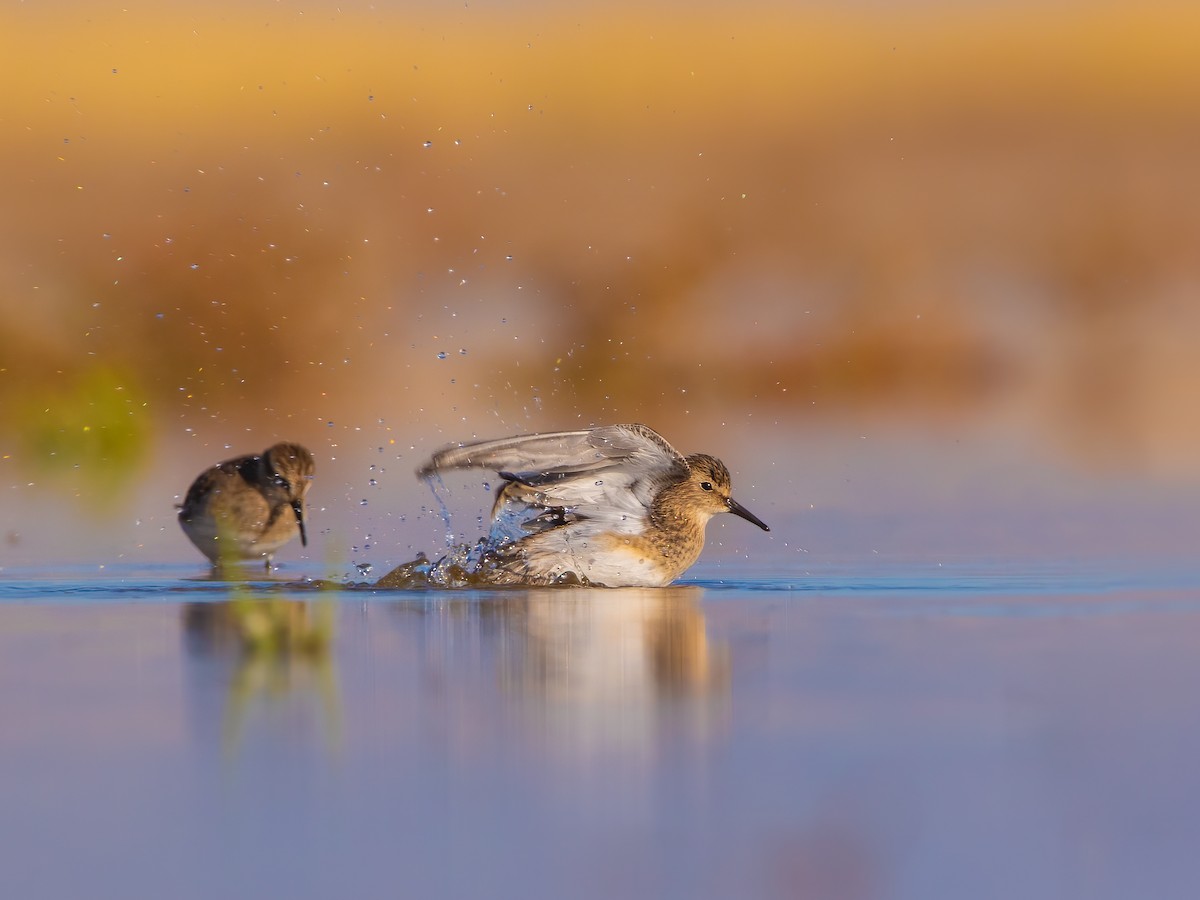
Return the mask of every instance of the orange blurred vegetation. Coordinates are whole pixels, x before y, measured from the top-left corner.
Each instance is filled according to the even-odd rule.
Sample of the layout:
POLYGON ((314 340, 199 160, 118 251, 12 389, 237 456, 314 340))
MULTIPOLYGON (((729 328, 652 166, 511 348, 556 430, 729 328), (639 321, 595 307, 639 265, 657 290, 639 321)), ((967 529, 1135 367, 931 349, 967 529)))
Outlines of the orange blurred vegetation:
POLYGON ((1126 464, 1186 469, 1200 442, 1191 408, 1200 276, 1200 53, 1200 10, 1190 5, 914 5, 852 8, 421 5, 385 7, 259 4, 9 7, 0 46, 14 80, 0 105, 6 140, 0 150, 0 384, 6 451, 30 465, 83 452, 92 431, 129 436, 128 465, 155 432, 262 422, 298 438, 319 419, 387 416, 429 426, 497 411, 512 420, 535 397, 549 427, 571 417, 649 419, 665 430, 682 413, 750 406, 797 418, 859 409, 908 417, 973 415, 1044 433, 1081 454, 1126 464))

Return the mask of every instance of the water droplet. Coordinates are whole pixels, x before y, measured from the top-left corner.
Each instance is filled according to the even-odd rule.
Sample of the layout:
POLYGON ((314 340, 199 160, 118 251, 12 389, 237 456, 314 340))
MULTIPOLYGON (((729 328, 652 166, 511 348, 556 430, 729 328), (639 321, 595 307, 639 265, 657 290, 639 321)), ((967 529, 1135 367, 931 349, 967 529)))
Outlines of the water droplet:
POLYGON ((364 507, 368 505, 368 500, 364 498, 360 502, 360 506, 364 506, 364 507))
POLYGON ((368 484, 372 487, 377 486, 378 483, 376 479, 372 478, 370 478, 368 484))
POLYGON ((467 350, 464 348, 460 348, 459 353, 459 355, 463 356, 467 355, 467 350))
POLYGON ((429 140, 427 140, 423 142, 423 147, 428 148, 432 147, 433 143, 429 140))
POLYGON ((439 360, 443 360, 447 358, 448 354, 443 351, 437 353, 437 357, 439 360))
POLYGON ((373 569, 373 565, 369 563, 355 563, 355 566, 360 576, 368 576, 373 569))

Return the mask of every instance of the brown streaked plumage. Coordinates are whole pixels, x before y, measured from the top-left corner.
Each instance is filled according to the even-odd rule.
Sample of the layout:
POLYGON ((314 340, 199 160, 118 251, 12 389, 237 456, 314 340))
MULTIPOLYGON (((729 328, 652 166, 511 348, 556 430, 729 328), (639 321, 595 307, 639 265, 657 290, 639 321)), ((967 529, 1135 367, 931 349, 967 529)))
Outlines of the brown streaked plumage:
POLYGON ((240 456, 217 464, 204 471, 195 479, 179 509, 179 521, 184 533, 215 566, 237 560, 263 558, 269 570, 274 552, 299 534, 303 545, 307 545, 305 499, 315 468, 314 458, 307 449, 296 443, 280 442, 258 455, 240 456))
POLYGON ((493 583, 540 585, 573 581, 606 586, 663 586, 675 580, 697 560, 704 545, 705 524, 714 515, 729 511, 768 531, 768 526, 730 497, 730 473, 721 461, 704 453, 683 457, 662 437, 644 424, 606 426, 577 431, 526 435, 447 447, 434 454, 417 472, 425 479, 449 470, 475 468, 496 471, 505 482, 496 495, 488 550, 476 575, 493 583))

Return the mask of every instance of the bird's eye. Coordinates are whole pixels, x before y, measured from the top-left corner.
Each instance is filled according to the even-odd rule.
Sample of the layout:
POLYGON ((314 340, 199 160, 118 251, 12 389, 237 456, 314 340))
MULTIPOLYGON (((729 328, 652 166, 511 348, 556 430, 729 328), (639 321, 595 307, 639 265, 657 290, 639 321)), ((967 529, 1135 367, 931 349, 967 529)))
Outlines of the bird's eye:
POLYGON ((706 481, 700 483, 700 487, 705 491, 712 491, 713 487, 712 483, 706 481))

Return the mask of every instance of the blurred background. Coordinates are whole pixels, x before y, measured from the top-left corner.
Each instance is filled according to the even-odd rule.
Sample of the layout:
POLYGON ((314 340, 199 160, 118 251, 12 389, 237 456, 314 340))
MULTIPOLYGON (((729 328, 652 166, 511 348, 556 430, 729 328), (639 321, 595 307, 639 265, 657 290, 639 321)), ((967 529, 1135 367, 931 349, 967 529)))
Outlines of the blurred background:
MULTIPOLYGON (((0 106, 0 488, 0 565, 201 560, 176 527, 173 506, 204 466, 287 438, 308 444, 318 461, 308 558, 335 573, 355 562, 396 563, 443 540, 442 514, 412 472, 432 449, 453 440, 645 420, 685 452, 711 451, 730 463, 737 497, 774 527, 767 537, 735 520, 713 525, 713 551, 788 570, 836 554, 1014 555, 1190 549, 1197 521, 1200 235, 1200 12, 1192 4, 869 2, 719 4, 242 2, 199 4, 133 2, 6 5, 0 44, 11 77, 0 106)), ((476 480, 455 493, 476 514, 487 503, 476 480)), ((460 517, 454 527, 471 537, 478 522, 460 517)))

